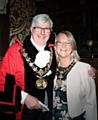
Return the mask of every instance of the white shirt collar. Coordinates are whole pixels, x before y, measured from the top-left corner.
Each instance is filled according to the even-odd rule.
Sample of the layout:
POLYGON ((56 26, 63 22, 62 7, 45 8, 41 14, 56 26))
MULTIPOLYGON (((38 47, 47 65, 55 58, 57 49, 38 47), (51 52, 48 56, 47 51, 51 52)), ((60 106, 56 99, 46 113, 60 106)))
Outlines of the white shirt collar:
POLYGON ((45 46, 42 47, 37 45, 34 41, 32 37, 32 35, 30 39, 30 40, 33 45, 35 46, 38 51, 44 50, 45 46))

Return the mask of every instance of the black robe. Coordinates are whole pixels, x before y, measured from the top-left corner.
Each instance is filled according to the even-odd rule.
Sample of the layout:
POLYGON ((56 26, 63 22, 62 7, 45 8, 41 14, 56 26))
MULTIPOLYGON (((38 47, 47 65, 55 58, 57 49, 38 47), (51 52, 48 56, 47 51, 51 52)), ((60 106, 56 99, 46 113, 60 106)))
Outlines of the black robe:
MULTIPOLYGON (((39 101, 40 100, 43 104, 44 103, 45 95, 45 91, 47 92, 48 98, 48 106, 50 110, 49 112, 44 112, 41 110, 29 110, 25 105, 23 112, 23 116, 22 120, 52 120, 52 112, 53 96, 53 82, 56 71, 56 61, 54 49, 53 50, 53 56, 52 63, 50 68, 52 72, 53 73, 48 76, 45 76, 46 81, 47 79, 48 84, 46 88, 42 90, 37 89, 35 85, 36 80, 38 80, 38 77, 37 79, 36 74, 25 60, 24 58, 25 74, 25 82, 26 92, 33 96, 37 97, 39 101)), ((34 62, 36 55, 38 52, 38 51, 33 45, 30 40, 30 36, 27 36, 25 40, 24 39, 23 47, 24 47, 26 52, 27 52, 29 56, 32 60, 34 62)), ((51 51, 50 50, 50 49, 48 45, 50 44, 48 42, 45 48, 45 50, 51 51)))

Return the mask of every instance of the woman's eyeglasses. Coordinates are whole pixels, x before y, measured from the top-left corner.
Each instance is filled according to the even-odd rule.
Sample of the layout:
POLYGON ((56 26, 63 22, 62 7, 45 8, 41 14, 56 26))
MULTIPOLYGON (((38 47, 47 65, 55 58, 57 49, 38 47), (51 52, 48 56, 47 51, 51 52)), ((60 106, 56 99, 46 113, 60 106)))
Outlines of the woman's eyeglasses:
POLYGON ((66 41, 65 42, 59 41, 58 41, 55 43, 59 46, 63 46, 61 45, 66 44, 67 46, 71 45, 71 43, 66 41))

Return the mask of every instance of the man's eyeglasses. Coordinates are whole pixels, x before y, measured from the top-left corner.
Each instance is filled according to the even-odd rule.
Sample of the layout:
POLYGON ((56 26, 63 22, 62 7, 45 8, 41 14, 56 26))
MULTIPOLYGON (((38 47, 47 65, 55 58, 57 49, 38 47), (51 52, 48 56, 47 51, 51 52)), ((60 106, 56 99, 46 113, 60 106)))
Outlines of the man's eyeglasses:
POLYGON ((71 43, 66 41, 64 42, 58 41, 55 43, 59 46, 63 46, 61 45, 66 44, 67 46, 71 45, 71 43))
POLYGON ((43 30, 46 32, 44 33, 50 33, 51 32, 51 28, 46 28, 38 27, 34 27, 32 28, 39 32, 43 30))

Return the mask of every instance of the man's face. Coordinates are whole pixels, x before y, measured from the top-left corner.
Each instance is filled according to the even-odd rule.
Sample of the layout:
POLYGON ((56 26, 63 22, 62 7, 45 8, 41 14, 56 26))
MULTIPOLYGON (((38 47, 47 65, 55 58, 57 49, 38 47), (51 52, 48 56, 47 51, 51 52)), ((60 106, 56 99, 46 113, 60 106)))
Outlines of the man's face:
POLYGON ((50 24, 50 22, 48 21, 42 24, 39 24, 35 23, 35 27, 31 28, 33 27, 30 28, 33 39, 36 44, 40 46, 45 46, 47 41, 48 41, 49 37, 50 37, 51 31, 52 30, 50 24))

